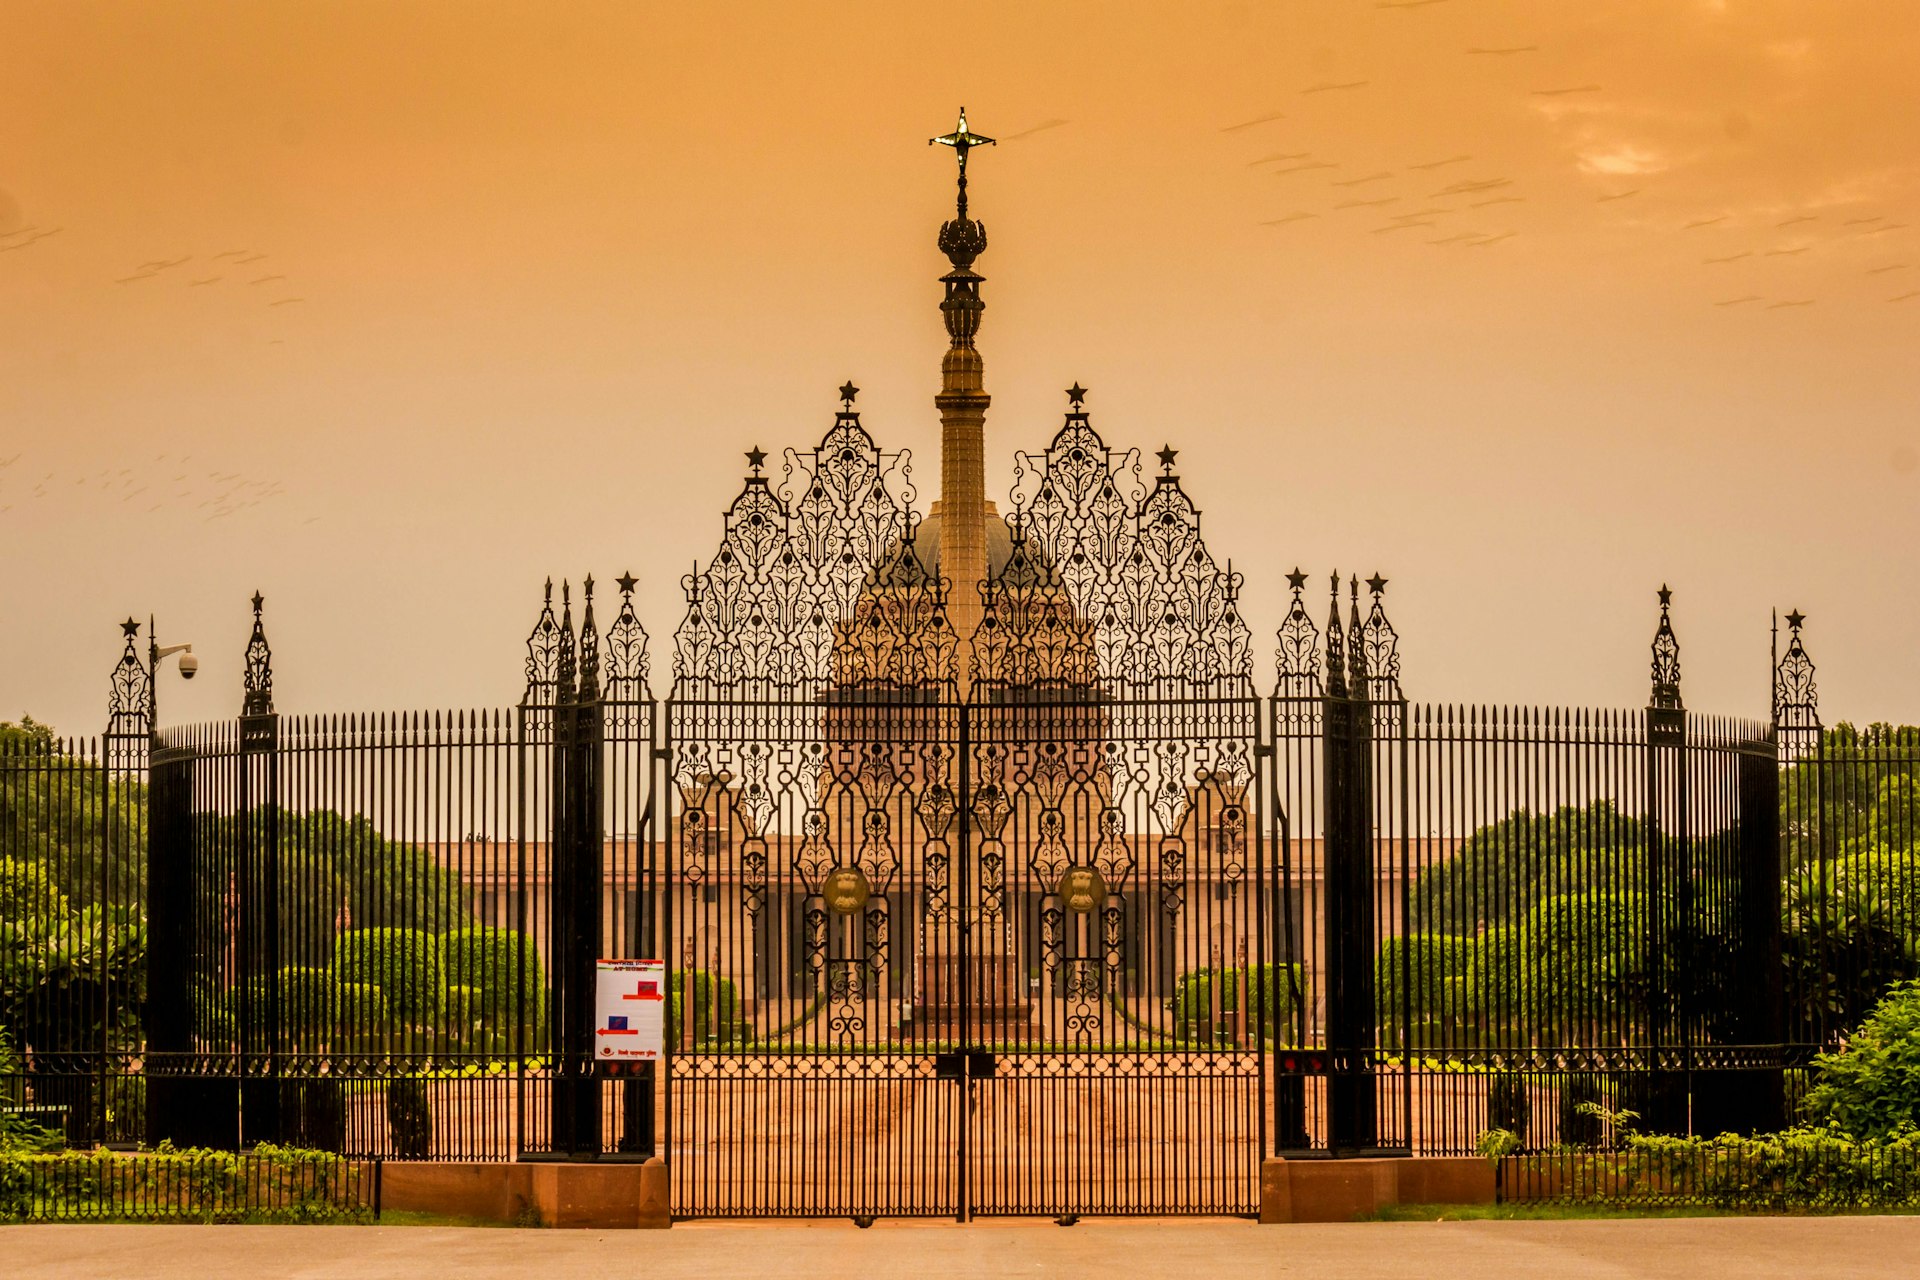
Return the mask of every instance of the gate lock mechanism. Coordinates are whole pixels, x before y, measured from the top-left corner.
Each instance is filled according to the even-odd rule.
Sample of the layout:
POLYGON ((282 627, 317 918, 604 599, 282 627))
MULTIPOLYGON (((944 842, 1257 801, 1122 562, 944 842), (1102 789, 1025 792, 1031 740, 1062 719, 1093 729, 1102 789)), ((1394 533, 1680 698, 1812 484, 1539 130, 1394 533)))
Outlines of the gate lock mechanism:
POLYGON ((974 1080, 994 1077, 996 1070, 996 1057, 992 1052, 981 1049, 975 1049, 965 1052, 949 1052, 937 1054, 934 1061, 936 1079, 960 1081, 963 1077, 974 1080))

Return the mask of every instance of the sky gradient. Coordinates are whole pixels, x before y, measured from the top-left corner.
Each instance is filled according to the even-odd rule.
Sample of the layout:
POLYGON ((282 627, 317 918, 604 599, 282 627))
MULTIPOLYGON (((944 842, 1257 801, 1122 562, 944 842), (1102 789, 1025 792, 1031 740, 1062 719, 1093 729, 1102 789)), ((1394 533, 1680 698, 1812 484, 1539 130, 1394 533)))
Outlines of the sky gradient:
POLYGON ((283 712, 510 703, 543 577, 635 573, 661 673, 686 567, 712 552, 748 450, 817 442, 849 377, 877 440, 912 450, 923 499, 938 490, 939 220, 951 210, 952 155, 926 146, 960 106, 1001 145, 974 153, 974 214, 984 220, 989 493, 1004 500, 1015 450, 1043 447, 1077 378, 1109 444, 1176 449, 1214 554, 1242 571, 1264 672, 1289 568, 1385 573, 1412 698, 1641 705, 1660 582, 1672 583, 1689 707, 1764 716, 1769 610, 1805 609, 1827 718, 1920 720, 1920 94, 1912 87, 1920 9, 1858 0, 1436 0, 1432 3, 818 5, 64 4, 10 10, 0 76, 0 719, 30 713, 71 732, 98 732, 122 616, 160 614, 162 640, 192 640, 202 675, 163 686, 164 721, 235 713, 251 592, 264 591, 283 712))

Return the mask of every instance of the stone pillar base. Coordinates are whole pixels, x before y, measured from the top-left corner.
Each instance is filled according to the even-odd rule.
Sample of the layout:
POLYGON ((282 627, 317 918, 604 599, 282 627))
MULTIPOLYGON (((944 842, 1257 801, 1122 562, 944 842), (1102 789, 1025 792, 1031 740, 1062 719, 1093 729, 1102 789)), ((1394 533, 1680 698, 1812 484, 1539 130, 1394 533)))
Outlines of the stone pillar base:
POLYGON ((1494 1167, 1479 1157, 1399 1157, 1289 1160, 1273 1157, 1262 1160, 1260 1222, 1267 1224, 1294 1222, 1349 1222, 1396 1204, 1484 1204, 1495 1202, 1494 1167))
POLYGON ((386 1162, 382 1171, 381 1208, 498 1222, 511 1225, 603 1229, 661 1229, 671 1227, 669 1168, 658 1156, 643 1162, 522 1162, 518 1163, 386 1162))

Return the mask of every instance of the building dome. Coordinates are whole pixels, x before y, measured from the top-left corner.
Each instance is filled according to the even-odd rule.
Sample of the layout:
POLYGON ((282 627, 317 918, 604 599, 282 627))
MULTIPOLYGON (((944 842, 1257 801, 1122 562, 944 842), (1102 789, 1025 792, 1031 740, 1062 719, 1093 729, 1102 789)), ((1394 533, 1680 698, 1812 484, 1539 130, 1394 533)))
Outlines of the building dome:
MULTIPOLYGON (((998 514, 993 501, 985 504, 985 533, 988 578, 991 583, 1022 586, 1057 586, 1056 574, 1031 546, 1011 575, 1007 568, 1014 559, 1014 539, 1005 519, 998 514)), ((917 563, 917 571, 903 573, 905 547, 897 546, 881 557, 873 578, 874 585, 909 586, 923 573, 927 579, 936 579, 944 572, 941 553, 943 520, 942 503, 936 499, 929 514, 920 520, 913 533, 912 554, 917 563)))

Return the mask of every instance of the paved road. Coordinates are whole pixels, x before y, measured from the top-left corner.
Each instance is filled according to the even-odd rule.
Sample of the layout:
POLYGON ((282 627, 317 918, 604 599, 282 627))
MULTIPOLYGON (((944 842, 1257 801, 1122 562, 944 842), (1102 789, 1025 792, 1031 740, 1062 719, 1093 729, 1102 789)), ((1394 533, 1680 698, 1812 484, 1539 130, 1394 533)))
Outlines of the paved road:
POLYGON ((1913 1277, 1920 1272, 1920 1217, 1605 1220, 1259 1226, 1237 1222, 1084 1222, 1068 1230, 1049 1225, 880 1225, 864 1232, 847 1225, 686 1225, 661 1234, 408 1227, 38 1226, 0 1228, 0 1271, 10 1277, 318 1277, 333 1278, 572 1277, 761 1277, 769 1274, 880 1277, 1112 1276, 1122 1280, 1256 1276, 1507 1279, 1669 1277, 1679 1280, 1913 1277))

